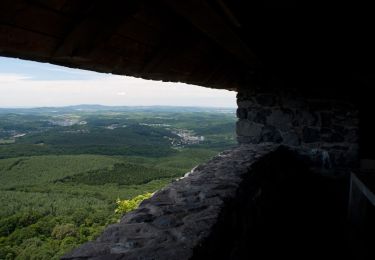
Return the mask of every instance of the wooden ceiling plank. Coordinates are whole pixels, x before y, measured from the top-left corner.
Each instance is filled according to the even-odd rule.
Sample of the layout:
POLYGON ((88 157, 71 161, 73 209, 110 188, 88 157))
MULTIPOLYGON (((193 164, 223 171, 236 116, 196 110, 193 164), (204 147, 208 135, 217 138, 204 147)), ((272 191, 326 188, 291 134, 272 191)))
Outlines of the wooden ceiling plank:
POLYGON ((99 1, 94 4, 83 19, 69 32, 54 54, 55 57, 59 57, 84 56, 89 54, 100 43, 109 39, 122 23, 124 19, 136 11, 136 7, 139 1, 135 0, 120 1, 110 0, 108 1, 99 1))
POLYGON ((8 10, 9 15, 1 15, 1 22, 5 24, 13 25, 16 27, 21 28, 54 37, 61 38, 65 30, 66 26, 72 22, 70 18, 54 12, 48 10, 33 6, 29 5, 22 6, 24 7, 13 11, 8 10), (36 16, 39 19, 35 19, 36 16))
POLYGON ((244 41, 241 40, 239 36, 235 33, 222 17, 213 10, 206 1, 202 0, 176 1, 174 0, 160 0, 164 3, 176 13, 188 21, 214 41, 220 46, 225 49, 233 55, 239 60, 250 66, 254 66, 256 63, 256 57, 244 41))
POLYGON ((119 27, 117 33, 125 37, 144 44, 149 45, 155 45, 160 44, 161 41, 160 36, 161 32, 147 25, 142 23, 131 17, 119 27))
POLYGON ((14 53, 23 54, 20 56, 24 56, 28 57, 34 55, 41 57, 48 57, 53 51, 55 49, 58 42, 58 39, 41 34, 33 32, 20 28, 16 28, 12 26, 4 25, 0 24, 0 55, 8 56, 10 54, 14 53))
POLYGON ((224 3, 223 0, 217 0, 217 2, 220 7, 223 11, 231 23, 236 27, 240 28, 242 26, 241 24, 234 14, 227 5, 227 4, 224 3))

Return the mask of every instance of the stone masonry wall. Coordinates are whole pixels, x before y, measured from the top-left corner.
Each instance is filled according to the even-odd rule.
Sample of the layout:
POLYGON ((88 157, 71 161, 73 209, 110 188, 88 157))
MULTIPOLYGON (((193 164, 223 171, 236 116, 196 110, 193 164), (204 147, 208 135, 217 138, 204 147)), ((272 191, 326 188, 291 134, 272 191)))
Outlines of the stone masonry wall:
POLYGON ((310 171, 314 164, 302 149, 273 144, 239 145, 231 150, 223 152, 208 162, 198 166, 185 176, 158 191, 149 199, 142 202, 139 208, 124 215, 120 222, 109 226, 96 240, 84 244, 61 258, 67 260, 81 260, 85 259, 100 260, 179 260, 218 259, 233 260, 258 259, 271 259, 277 251, 279 258, 300 259, 308 252, 310 258, 317 259, 323 255, 332 258, 344 258, 340 219, 340 214, 346 216, 346 204, 341 203, 342 191, 336 184, 341 184, 336 180, 323 177, 310 171))
POLYGON ((327 170, 333 169, 338 170, 345 170, 356 166, 358 154, 358 110, 354 104, 340 100, 327 99, 321 98, 305 98, 295 93, 275 90, 264 92, 254 90, 252 91, 239 91, 237 98, 238 107, 237 112, 238 121, 236 131, 239 144, 256 144, 266 142, 280 143, 285 145, 302 147, 309 152, 311 157, 320 157, 321 166, 327 170))

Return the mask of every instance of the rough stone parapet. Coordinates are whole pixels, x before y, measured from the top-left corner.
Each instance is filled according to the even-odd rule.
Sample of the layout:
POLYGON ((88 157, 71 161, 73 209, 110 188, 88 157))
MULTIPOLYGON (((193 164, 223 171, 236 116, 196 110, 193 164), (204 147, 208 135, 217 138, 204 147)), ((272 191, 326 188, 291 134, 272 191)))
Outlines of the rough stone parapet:
POLYGON ((226 201, 233 199, 244 177, 249 171, 253 164, 265 155, 276 150, 279 145, 269 144, 262 144, 258 145, 242 145, 234 149, 221 153, 208 162, 195 168, 184 177, 173 182, 163 189, 157 192, 150 199, 143 201, 139 208, 125 215, 119 223, 110 226, 94 241, 85 244, 66 255, 61 259, 125 259, 129 260, 136 259, 179 259, 179 260, 192 258, 194 248, 200 245, 211 232, 226 201))

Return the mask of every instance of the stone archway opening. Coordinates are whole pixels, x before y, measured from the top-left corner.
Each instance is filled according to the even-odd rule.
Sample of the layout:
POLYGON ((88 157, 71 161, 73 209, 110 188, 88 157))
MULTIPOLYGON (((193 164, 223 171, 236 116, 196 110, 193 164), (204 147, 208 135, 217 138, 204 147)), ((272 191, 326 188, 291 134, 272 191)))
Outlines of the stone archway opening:
POLYGON ((183 84, 159 82, 71 69, 53 65, 0 57, 0 193, 4 199, 0 205, 0 237, 0 258, 14 258, 18 256, 23 258, 59 256, 88 241, 94 240, 109 224, 118 222, 122 213, 116 213, 116 202, 134 198, 157 191, 203 162, 208 160, 221 151, 236 145, 235 134, 235 94, 222 91, 183 84))

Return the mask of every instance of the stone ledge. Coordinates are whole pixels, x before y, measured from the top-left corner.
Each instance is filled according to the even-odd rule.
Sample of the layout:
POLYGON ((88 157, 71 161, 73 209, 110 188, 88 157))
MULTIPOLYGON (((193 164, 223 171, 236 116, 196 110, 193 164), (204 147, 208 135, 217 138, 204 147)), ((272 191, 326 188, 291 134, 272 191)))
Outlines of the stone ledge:
POLYGON ((265 155, 277 149, 279 145, 265 143, 256 145, 242 145, 236 148, 221 153, 205 164, 200 165, 180 179, 172 183, 163 189, 155 193, 153 197, 143 202, 138 209, 127 214, 121 219, 120 223, 111 225, 94 241, 86 243, 61 258, 63 259, 125 259, 129 260, 136 259, 190 259, 193 255, 194 248, 198 247, 210 233, 211 229, 216 223, 220 213, 226 201, 234 198, 244 176, 249 171, 253 164, 265 155))

